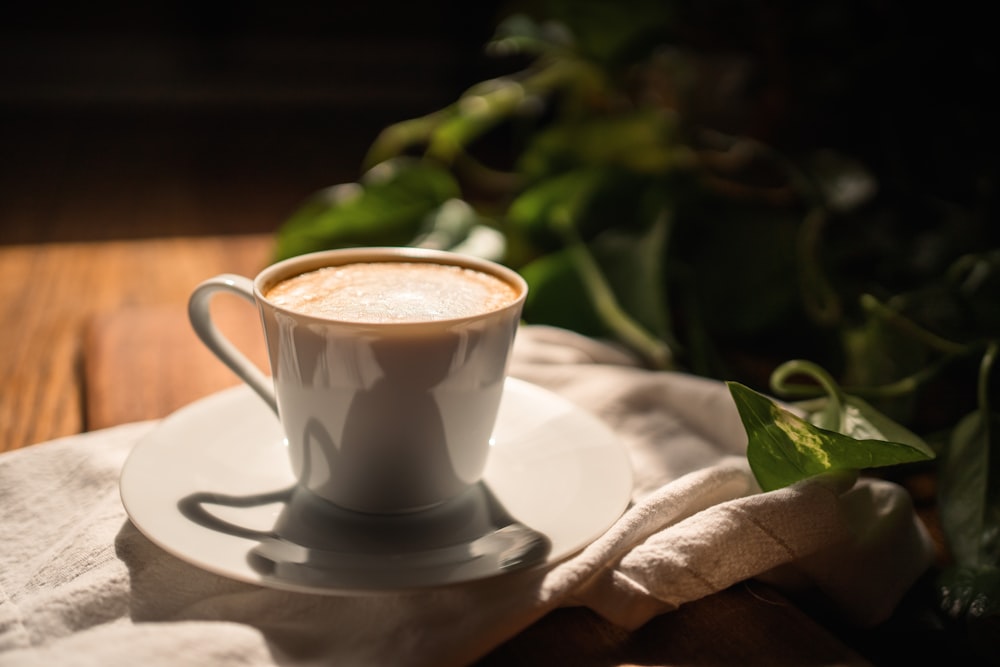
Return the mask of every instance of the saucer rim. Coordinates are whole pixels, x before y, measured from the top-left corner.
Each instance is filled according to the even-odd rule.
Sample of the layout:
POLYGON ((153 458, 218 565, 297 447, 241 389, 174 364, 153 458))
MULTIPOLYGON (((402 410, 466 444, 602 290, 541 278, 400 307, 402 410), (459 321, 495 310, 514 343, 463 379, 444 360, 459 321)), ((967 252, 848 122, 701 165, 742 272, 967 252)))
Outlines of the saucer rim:
MULTIPOLYGON (((415 576, 412 585, 374 586, 315 586, 249 570, 245 560, 237 567, 231 558, 207 558, 194 552, 167 529, 160 527, 170 519, 151 519, 138 495, 146 492, 130 490, 142 479, 134 479, 144 457, 176 459, 193 448, 189 442, 178 447, 163 440, 171 431, 195 428, 213 412, 234 411, 272 414, 245 383, 219 391, 183 406, 166 417, 138 441, 125 460, 119 479, 119 495, 130 521, 146 538, 168 553, 191 565, 229 579, 279 590, 335 595, 378 594, 461 584, 518 572, 548 568, 576 554, 610 528, 629 505, 634 479, 627 451, 617 435, 594 415, 550 390, 521 379, 508 377, 503 392, 523 401, 558 406, 576 425, 583 426, 590 441, 584 444, 553 438, 535 445, 542 449, 549 447, 547 466, 554 469, 567 467, 572 463, 582 466, 581 459, 586 451, 593 449, 608 459, 601 467, 601 479, 584 480, 599 483, 600 493, 594 493, 601 505, 601 518, 588 521, 577 517, 584 525, 575 529, 574 539, 554 541, 549 554, 541 563, 509 572, 498 570, 475 576, 453 579, 442 577, 424 581, 415 576)), ((506 494, 516 496, 547 495, 542 484, 527 491, 521 483, 511 488, 512 466, 493 452, 484 479, 489 484, 498 481, 496 468, 505 466, 506 494)), ((280 428, 275 418, 273 433, 260 435, 261 450, 282 448, 280 428)), ((525 441, 525 433, 497 439, 496 450, 509 454, 525 441)), ((503 435, 505 421, 513 418, 502 407, 494 435, 503 435)), ((175 504, 183 494, 178 492, 162 494, 162 487, 171 485, 159 482, 161 495, 173 496, 170 514, 179 514, 175 504)), ((254 544, 244 537, 216 535, 219 539, 247 543, 247 555, 254 544)), ((194 534, 208 529, 190 524, 186 528, 194 534)), ((544 534, 561 528, 531 526, 544 534)), ((295 483, 289 468, 285 484, 295 483)), ((219 445, 213 441, 213 446, 231 449, 233 445, 219 445)), ((211 438, 206 434, 191 439, 204 440, 211 438)), ((553 428, 546 421, 539 428, 553 428)), ((191 473, 192 480, 199 474, 191 473)))

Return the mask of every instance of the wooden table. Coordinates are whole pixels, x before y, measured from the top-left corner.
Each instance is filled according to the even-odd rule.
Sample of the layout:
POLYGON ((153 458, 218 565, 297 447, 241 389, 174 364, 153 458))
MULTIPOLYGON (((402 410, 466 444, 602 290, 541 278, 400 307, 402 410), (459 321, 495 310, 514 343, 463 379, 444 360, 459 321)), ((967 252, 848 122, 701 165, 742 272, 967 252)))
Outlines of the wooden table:
MULTIPOLYGON (((0 246, 0 432, 0 450, 11 450, 58 437, 138 420, 159 418, 190 401, 236 383, 235 378, 200 345, 187 325, 185 306, 188 294, 200 280, 224 271, 253 275, 270 261, 271 239, 266 235, 82 243, 0 246)), ((585 609, 561 609, 551 614, 483 659, 482 665, 764 665, 863 665, 868 663, 826 629, 775 592, 759 584, 747 582, 657 618, 633 634, 610 625, 585 609)), ((236 302, 219 306, 224 329, 263 360, 262 345, 251 308, 236 302)))

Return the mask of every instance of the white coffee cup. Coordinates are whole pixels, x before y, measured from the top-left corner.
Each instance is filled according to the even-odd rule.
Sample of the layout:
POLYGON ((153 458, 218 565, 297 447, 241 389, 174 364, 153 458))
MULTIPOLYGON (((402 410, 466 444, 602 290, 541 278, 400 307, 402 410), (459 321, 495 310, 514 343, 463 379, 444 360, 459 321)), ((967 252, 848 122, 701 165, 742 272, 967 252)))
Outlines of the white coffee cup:
MULTIPOLYGON (((253 279, 225 273, 200 283, 189 299, 189 316, 195 332, 208 347, 276 411, 285 433, 292 468, 302 488, 345 509, 376 513, 408 512, 430 507, 456 496, 480 480, 490 451, 490 441, 506 377, 508 359, 527 292, 527 285, 515 271, 491 262, 460 254, 411 248, 351 248, 303 255, 271 265, 253 279), (374 266, 374 272, 429 264, 473 271, 497 279, 512 293, 505 303, 471 312, 446 310, 430 318, 391 320, 397 308, 387 307, 388 321, 359 321, 343 315, 309 314, 267 295, 280 282, 318 269, 359 264, 374 266), (222 334, 211 319, 210 301, 219 292, 233 293, 257 305, 261 319, 272 374, 269 378, 222 334)), ((461 278, 448 276, 446 295, 459 294, 461 278)))

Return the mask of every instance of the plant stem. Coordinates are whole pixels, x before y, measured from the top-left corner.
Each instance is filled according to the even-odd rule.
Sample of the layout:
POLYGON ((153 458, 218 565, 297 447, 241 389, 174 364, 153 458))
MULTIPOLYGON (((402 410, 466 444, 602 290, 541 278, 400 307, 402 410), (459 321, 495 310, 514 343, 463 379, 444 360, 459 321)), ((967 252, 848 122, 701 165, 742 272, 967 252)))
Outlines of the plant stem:
POLYGON ((949 355, 960 354, 965 350, 966 346, 946 339, 925 329, 896 311, 882 303, 871 294, 863 294, 860 298, 861 307, 867 312, 882 319, 888 324, 918 341, 930 348, 949 355))
POLYGON ((641 355, 652 368, 663 370, 673 367, 670 346, 649 332, 622 309, 598 265, 582 240, 574 236, 566 247, 591 297, 596 311, 603 321, 620 340, 641 355))
MULTIPOLYGON (((771 389, 777 393, 788 395, 790 388, 801 389, 805 385, 796 385, 785 383, 788 377, 803 374, 812 377, 829 398, 836 413, 840 412, 843 400, 843 394, 842 390, 830 374, 824 369, 815 363, 803 360, 792 360, 782 364, 772 372, 770 380, 771 389)), ((815 387, 812 394, 816 394, 815 387)))
POLYGON ((989 377, 997 356, 999 343, 995 340, 991 340, 988 344, 980 366, 977 388, 978 402, 980 408, 983 412, 984 419, 988 420, 990 408, 989 393, 989 377))
MULTIPOLYGON (((843 393, 869 399, 897 398, 914 392, 956 359, 966 356, 979 349, 979 345, 969 345, 940 359, 916 372, 892 382, 875 386, 846 386, 840 387, 843 393)), ((793 373, 785 372, 777 385, 772 374, 772 390, 787 398, 813 398, 823 393, 815 386, 784 381, 793 373)))

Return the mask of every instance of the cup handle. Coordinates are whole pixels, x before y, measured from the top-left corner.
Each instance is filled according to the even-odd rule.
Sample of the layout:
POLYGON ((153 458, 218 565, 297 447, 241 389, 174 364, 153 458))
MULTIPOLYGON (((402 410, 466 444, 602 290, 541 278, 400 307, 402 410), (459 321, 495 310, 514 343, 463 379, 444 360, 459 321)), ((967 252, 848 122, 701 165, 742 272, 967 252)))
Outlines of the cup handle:
POLYGON ((188 306, 189 319, 195 332, 203 343, 224 363, 267 403, 277 415, 277 405, 272 381, 229 340, 219 331, 211 317, 209 305, 213 296, 219 292, 228 292, 236 295, 256 306, 252 280, 245 277, 232 274, 222 274, 201 282, 190 295, 188 306))

